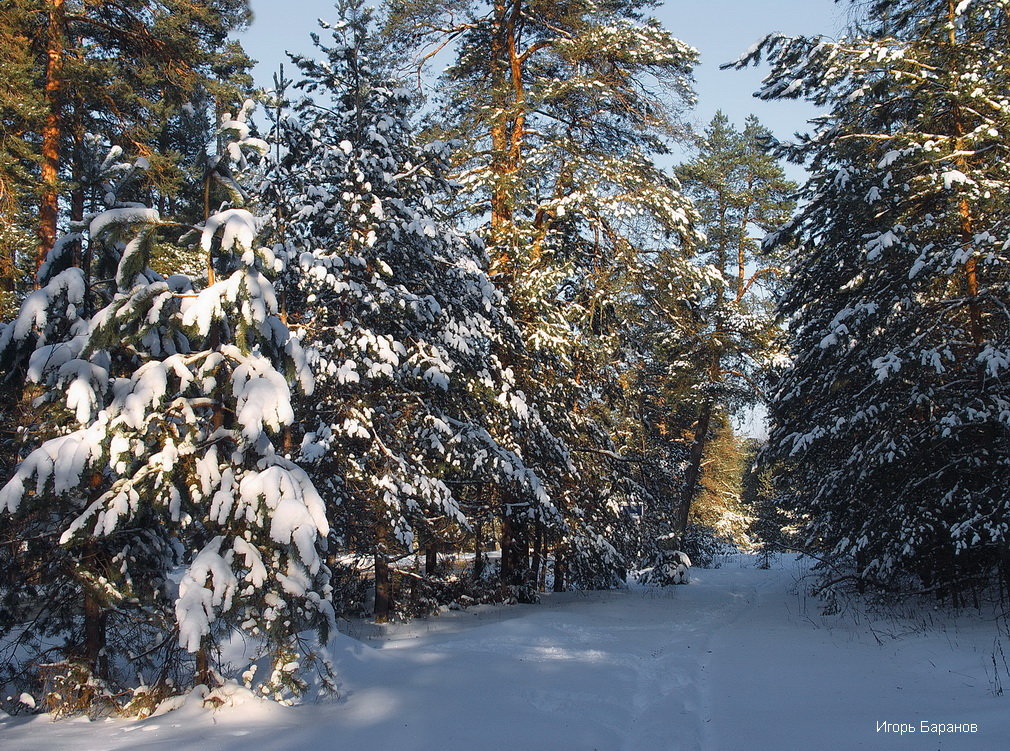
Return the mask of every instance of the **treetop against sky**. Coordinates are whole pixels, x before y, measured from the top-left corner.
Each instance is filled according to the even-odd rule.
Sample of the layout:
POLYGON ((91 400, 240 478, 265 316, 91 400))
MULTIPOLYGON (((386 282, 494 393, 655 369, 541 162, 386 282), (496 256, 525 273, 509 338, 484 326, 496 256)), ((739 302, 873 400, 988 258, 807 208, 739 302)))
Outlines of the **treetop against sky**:
MULTIPOLYGON (((765 34, 774 32, 834 36, 845 23, 848 3, 839 4, 829 0, 707 0, 703 3, 692 0, 667 0, 655 9, 654 14, 674 35, 700 51, 700 64, 696 70, 696 89, 699 101, 692 118, 700 129, 717 110, 722 110, 733 122, 741 124, 748 114, 754 114, 780 138, 788 138, 795 131, 802 130, 806 119, 816 111, 805 102, 763 102, 752 96, 765 72, 763 67, 740 71, 719 69, 720 64, 734 60, 765 34)), ((241 39, 251 57, 258 60, 254 75, 260 85, 268 86, 279 64, 286 61, 285 51, 308 53, 312 48, 309 33, 317 29, 316 19, 332 20, 335 16, 332 0, 301 0, 296 3, 277 3, 270 0, 250 0, 256 19, 241 39)))

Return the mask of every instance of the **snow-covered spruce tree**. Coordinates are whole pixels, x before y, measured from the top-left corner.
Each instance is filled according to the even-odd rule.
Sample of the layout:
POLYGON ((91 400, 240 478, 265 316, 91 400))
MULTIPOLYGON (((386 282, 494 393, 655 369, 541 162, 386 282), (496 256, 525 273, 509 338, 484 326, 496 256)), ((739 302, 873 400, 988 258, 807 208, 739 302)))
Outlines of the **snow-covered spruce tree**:
POLYGON ((415 105, 401 83, 390 75, 381 41, 373 35, 373 13, 356 0, 337 3, 339 22, 324 26, 331 35, 325 43, 317 39, 320 59, 295 57, 308 96, 278 123, 285 149, 266 182, 280 204, 277 225, 296 285, 288 289, 289 321, 304 332, 317 382, 312 419, 299 449, 326 500, 338 542, 356 554, 375 558, 375 619, 387 619, 391 608, 391 568, 406 555, 437 546, 445 528, 473 534, 468 515, 490 491, 507 488, 513 513, 555 526, 559 519, 525 446, 546 432, 506 364, 506 354, 520 346, 518 331, 503 309, 501 294, 488 280, 479 241, 454 232, 443 208, 451 199, 452 187, 445 176, 449 147, 444 143, 418 144, 409 118, 415 105))
MULTIPOLYGON (((628 321, 634 310, 636 286, 650 270, 642 251, 688 245, 694 213, 675 180, 657 169, 652 159, 677 132, 676 113, 691 100, 690 73, 696 53, 646 16, 646 4, 632 1, 559 3, 549 0, 503 0, 485 4, 391 2, 389 33, 424 59, 448 43, 455 46, 456 60, 443 76, 444 104, 436 128, 463 142, 454 160, 466 201, 488 244, 493 280, 504 291, 514 318, 520 322, 529 354, 510 364, 553 432, 571 447, 575 473, 560 465, 548 474, 572 527, 567 536, 552 540, 558 562, 568 555, 591 561, 601 579, 611 579, 618 559, 604 538, 620 523, 621 488, 631 487, 620 475, 631 465, 606 456, 628 449, 615 436, 608 411, 622 391, 619 373, 628 321)), ((514 562, 520 579, 539 531, 504 518, 502 540, 507 576, 514 562)), ((679 275, 676 265, 663 273, 679 275)))
POLYGON ((964 585, 986 584, 1001 570, 1004 584, 1010 584, 1007 488, 1010 342, 1006 316, 1010 209, 1007 205, 1010 59, 1002 41, 1010 30, 1007 3, 999 0, 893 0, 872 3, 861 33, 839 40, 769 37, 749 56, 768 55, 773 68, 760 94, 766 98, 805 96, 828 111, 813 133, 784 151, 806 162, 813 175, 805 186, 803 209, 769 243, 773 248, 795 239, 799 244, 782 310, 789 318, 793 361, 773 399, 769 455, 794 465, 808 544, 826 552, 846 576, 892 588, 924 587, 960 602, 964 585))
MULTIPOLYGON (((207 685, 216 682, 212 645, 238 628, 262 641, 274 659, 275 671, 264 692, 294 685, 295 641, 299 630, 332 623, 326 569, 320 556, 328 531, 323 504, 304 471, 276 453, 271 439, 293 420, 290 384, 310 391, 312 380, 299 345, 280 320, 269 276, 276 262, 271 251, 256 244, 257 219, 244 208, 226 207, 210 216, 195 234, 208 260, 210 280, 161 276, 148 267, 155 240, 179 235, 187 228, 161 218, 157 211, 126 200, 136 167, 107 164, 110 173, 125 172, 106 192, 106 208, 89 215, 80 231, 58 243, 40 272, 40 289, 26 300, 17 318, 0 333, 0 353, 10 364, 29 351, 28 377, 39 386, 39 422, 28 430, 26 456, 0 492, 0 507, 18 531, 10 556, 27 578, 12 588, 8 602, 27 601, 32 612, 5 611, 3 630, 21 646, 39 636, 64 637, 67 644, 27 658, 47 662, 48 703, 71 711, 97 701, 102 680, 121 688, 134 682, 141 653, 158 653, 156 673, 144 676, 162 695, 186 686, 170 670, 177 648, 195 655, 195 670, 181 677, 207 685), (63 250, 79 238, 92 265, 65 267, 63 250), (113 267, 111 279, 95 272, 113 267)), ((236 161, 265 145, 250 136, 244 110, 237 118, 226 117, 222 128, 235 137, 227 149, 236 161)))

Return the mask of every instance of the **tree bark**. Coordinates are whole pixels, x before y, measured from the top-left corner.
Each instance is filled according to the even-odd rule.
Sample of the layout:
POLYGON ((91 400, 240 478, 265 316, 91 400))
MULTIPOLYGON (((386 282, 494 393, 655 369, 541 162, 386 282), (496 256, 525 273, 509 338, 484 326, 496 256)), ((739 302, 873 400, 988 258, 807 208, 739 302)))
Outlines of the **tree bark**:
POLYGON ((701 467, 714 409, 714 401, 708 398, 703 404, 695 427, 695 431, 677 514, 675 533, 680 547, 684 546, 690 511, 698 488, 701 472, 701 467))
POLYGON ((540 581, 541 571, 543 563, 542 559, 543 543, 543 525, 538 522, 535 524, 532 554, 532 560, 531 567, 532 581, 538 590, 540 590, 540 581))
POLYGON ((525 599, 526 587, 529 583, 530 565, 529 534, 526 525, 517 523, 510 517, 503 514, 502 525, 502 559, 501 578, 504 596, 508 597, 514 595, 521 600, 525 599))
POLYGON ((501 522, 500 543, 501 554, 500 565, 500 577, 504 597, 508 596, 510 587, 515 578, 513 527, 511 519, 503 509, 501 522))
POLYGON ((94 676, 101 678, 106 678, 105 661, 102 656, 105 648, 105 612, 95 594, 90 588, 86 588, 84 594, 83 610, 84 624, 84 635, 83 658, 94 676))
POLYGON ((201 639, 200 647, 195 655, 195 668, 194 683, 197 685, 203 685, 209 688, 213 686, 214 680, 210 660, 210 647, 209 636, 205 635, 201 639))
POLYGON ((376 623, 384 623, 388 622, 392 604, 392 589, 391 574, 387 556, 387 549, 386 540, 388 531, 385 523, 381 522, 376 525, 376 536, 374 558, 375 597, 374 612, 374 618, 376 623))
MULTIPOLYGON (((76 147, 73 162, 73 186, 70 196, 70 222, 82 222, 85 211, 85 189, 81 181, 83 177, 79 154, 76 147)), ((73 245, 72 251, 74 264, 83 268, 86 280, 90 281, 90 262, 86 267, 84 263, 81 240, 76 240, 73 245)), ((79 147, 83 139, 79 135, 75 135, 76 145, 79 147)))
POLYGON ((518 38, 523 0, 494 0, 494 31, 490 46, 490 84, 495 102, 496 114, 491 129, 491 226, 492 242, 495 248, 492 271, 507 270, 514 260, 508 240, 508 227, 513 218, 515 178, 519 171, 525 134, 525 92, 522 75, 524 59, 518 50, 518 38))
POLYGON ((474 536, 473 540, 474 560, 472 574, 474 581, 479 580, 483 574, 484 568, 484 561, 481 538, 482 532, 482 528, 480 524, 474 523, 474 536))
MULTIPOLYGON (((964 271, 964 287, 968 302, 969 332, 976 350, 980 350, 984 339, 983 329, 978 301, 979 295, 979 287, 976 257, 972 255, 966 261, 964 271)), ((969 164, 964 152, 965 146, 964 142, 965 128, 960 107, 955 104, 953 116, 956 158, 955 162, 959 170, 966 174, 969 172, 969 164)), ((961 197, 958 202, 958 209, 960 220, 961 241, 965 247, 972 243, 974 235, 971 209, 967 199, 961 197)), ((948 0, 948 17, 949 25, 948 39, 951 49, 957 45, 956 9, 954 0, 948 0)))
POLYGON ((425 574, 430 577, 438 573, 438 546, 436 542, 432 541, 428 545, 425 550, 425 574))
MULTIPOLYGON (((492 241, 497 246, 501 244, 504 226, 511 220, 508 197, 502 179, 507 170, 509 147, 509 137, 505 112, 506 108, 504 93, 507 66, 506 11, 504 0, 495 0, 494 11, 496 26, 490 45, 490 70, 492 95, 496 101, 497 111, 491 127, 491 161, 490 168, 492 175, 491 204, 491 223, 492 241)), ((500 252, 496 259, 500 265, 507 264, 509 258, 500 252)))
POLYGON ((1006 598, 1005 602, 1010 602, 1010 549, 1006 548, 1007 543, 1005 541, 999 549, 999 563, 1003 593, 1002 597, 1006 598))
POLYGON ((39 211, 38 240, 36 255, 36 270, 40 267, 56 240, 58 217, 58 185, 62 131, 63 66, 65 50, 64 0, 48 0, 48 16, 46 62, 44 92, 46 104, 46 114, 41 135, 41 191, 39 211))
MULTIPOLYGON (((739 304, 742 300, 746 291, 747 238, 747 229, 750 222, 750 211, 752 203, 748 202, 743 211, 737 249, 737 273, 735 297, 735 301, 739 304)), ((747 188, 747 195, 752 196, 754 178, 752 174, 748 179, 747 188)))
POLYGON ((513 0, 512 11, 507 21, 506 32, 511 84, 515 112, 509 139, 508 167, 509 173, 514 175, 519 169, 525 133, 526 114, 525 109, 525 92, 522 79, 522 60, 517 52, 517 43, 519 16, 523 0, 513 0))
MULTIPOLYGON (((15 277, 16 275, 16 267, 13 249, 7 248, 0 248, 0 292, 9 293, 14 292, 16 285, 15 277)), ((5 304, 11 299, 5 297, 2 302, 5 304)))
POLYGON ((567 567, 562 552, 555 550, 553 592, 564 592, 567 585, 566 579, 567 567))

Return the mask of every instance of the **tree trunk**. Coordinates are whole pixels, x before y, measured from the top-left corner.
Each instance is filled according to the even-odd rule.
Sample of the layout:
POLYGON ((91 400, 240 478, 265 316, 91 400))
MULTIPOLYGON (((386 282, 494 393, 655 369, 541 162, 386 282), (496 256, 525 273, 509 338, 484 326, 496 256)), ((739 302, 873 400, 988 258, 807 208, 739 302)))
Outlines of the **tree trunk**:
POLYGON ((538 592, 541 588, 540 583, 542 565, 543 540, 543 526, 538 521, 535 525, 531 569, 531 579, 538 592))
POLYGON ((675 531, 679 548, 684 546, 690 511, 698 488, 701 474, 701 467, 715 404, 711 398, 704 402, 696 424, 694 438, 691 448, 688 466, 686 472, 677 515, 675 531))
MULTIPOLYGON (((514 259, 510 248, 508 227, 513 218, 515 177, 519 170, 525 133, 525 92, 522 77, 524 59, 517 50, 518 27, 523 0, 512 0, 511 5, 504 0, 494 0, 494 32, 490 45, 490 84, 495 102, 496 115, 491 127, 491 144, 490 169, 492 181, 491 198, 491 235, 495 251, 492 260, 492 271, 505 271, 508 279, 508 270, 514 259)), ((507 287, 512 281, 504 281, 507 287)))
POLYGON ((867 564, 865 551, 861 549, 856 554, 856 568, 858 576, 856 587, 859 594, 865 594, 866 590, 866 580, 864 577, 864 572, 867 564))
MULTIPOLYGON (((735 300, 739 304, 742 300, 746 291, 746 282, 747 244, 748 240, 747 229, 750 222, 750 211, 753 204, 749 202, 744 208, 741 220, 740 234, 738 239, 737 256, 737 274, 735 300)), ((753 174, 748 178, 747 187, 747 194, 752 195, 754 179, 753 174)))
MULTIPOLYGON (((4 247, 0 249, 0 292, 11 293, 15 290, 16 284, 16 267, 13 248, 4 247)), ((5 296, 2 300, 4 305, 14 300, 5 296)))
POLYGON ((376 525, 376 538, 374 560, 375 595, 374 614, 375 623, 387 623, 392 605, 392 587, 390 567, 388 562, 386 541, 387 535, 387 527, 383 521, 376 525))
POLYGON ((541 561, 537 581, 537 587, 539 592, 546 592, 546 577, 548 569, 548 564, 546 556, 544 553, 544 546, 546 545, 546 541, 541 543, 541 561))
POLYGON ((504 597, 515 596, 523 602, 527 596, 527 588, 529 584, 530 566, 529 534, 526 525, 517 523, 508 516, 503 516, 502 525, 502 559, 501 578, 504 597))
POLYGON ((565 592, 567 583, 566 580, 566 574, 567 568, 563 554, 559 551, 555 551, 553 592, 565 592))
MULTIPOLYGON (((502 235, 504 227, 511 218, 507 193, 501 178, 508 170, 508 159, 510 143, 506 118, 504 90, 507 69, 506 12, 504 0, 494 0, 494 15, 496 22, 496 28, 490 43, 490 84, 497 106, 497 112, 491 126, 491 163, 490 167, 492 175, 491 210, 491 220, 492 242, 498 246, 503 239, 502 235)), ((505 264, 509 260, 507 255, 503 257, 500 253, 496 260, 501 264, 505 264)))
MULTIPOLYGON (((970 255, 965 263, 964 274, 964 287, 968 302, 969 330, 976 352, 980 351, 984 340, 984 334, 978 300, 979 296, 979 286, 977 268, 977 261, 974 255, 970 255)), ((954 146, 956 155, 955 164, 965 174, 969 174, 970 168, 965 151, 965 128, 961 108, 954 104, 953 119, 955 141, 954 146)), ((966 248, 973 242, 974 234, 971 209, 967 199, 961 197, 958 202, 962 243, 966 248)), ((948 0, 948 16, 949 26, 948 39, 951 49, 957 45, 957 14, 954 0, 948 0)))
POLYGON ((517 577, 517 583, 521 585, 525 585, 529 583, 531 556, 531 549, 530 530, 528 522, 524 522, 515 526, 516 533, 514 537, 514 555, 516 564, 515 569, 517 577))
POLYGON ((60 150, 63 126, 62 119, 63 64, 65 52, 64 21, 64 0, 48 0, 47 52, 44 91, 47 111, 41 134, 41 192, 39 210, 38 243, 36 254, 36 269, 40 268, 56 239, 58 218, 58 183, 60 160, 60 150))
POLYGON ((90 588, 86 588, 84 594, 83 610, 84 624, 84 633, 83 658, 94 676, 101 678, 107 678, 106 661, 103 655, 106 644, 105 622, 106 614, 94 592, 90 588))
POLYGON ((481 540, 482 530, 481 525, 475 523, 474 526, 473 548, 474 552, 474 560, 472 572, 473 580, 478 580, 482 577, 484 569, 484 559, 482 549, 482 544, 481 540))
POLYGON ((1005 541, 999 551, 999 567, 1001 575, 1001 580, 1003 592, 1001 599, 1005 596, 1004 602, 1010 602, 1010 548, 1006 547, 1005 541))
POLYGON ((512 521, 503 510, 500 535, 500 548, 501 552, 500 565, 500 578, 504 596, 508 597, 510 585, 515 581, 515 570, 513 530, 512 521))
POLYGON ((510 174, 515 174, 519 170, 525 133, 525 124, 526 120, 525 103, 526 98, 522 78, 522 60, 517 51, 516 41, 517 33, 517 25, 522 4, 522 0, 514 0, 513 7, 506 24, 506 40, 509 62, 509 69, 513 99, 515 111, 509 142, 508 169, 510 174))
POLYGON ((425 548, 425 574, 430 577, 438 573, 438 545, 436 542, 432 542, 425 548))
POLYGON ((200 646, 195 655, 195 668, 194 683, 197 685, 203 685, 209 688, 213 687, 214 679, 210 661, 210 643, 208 635, 204 635, 201 639, 200 646))
MULTIPOLYGON (((75 158, 73 168, 74 185, 70 197, 70 222, 83 222, 85 210, 85 189, 80 181, 82 177, 79 159, 75 158)), ((85 267, 82 251, 82 245, 81 240, 75 241, 71 250, 74 265, 82 267, 85 277, 90 283, 90 264, 85 267)))

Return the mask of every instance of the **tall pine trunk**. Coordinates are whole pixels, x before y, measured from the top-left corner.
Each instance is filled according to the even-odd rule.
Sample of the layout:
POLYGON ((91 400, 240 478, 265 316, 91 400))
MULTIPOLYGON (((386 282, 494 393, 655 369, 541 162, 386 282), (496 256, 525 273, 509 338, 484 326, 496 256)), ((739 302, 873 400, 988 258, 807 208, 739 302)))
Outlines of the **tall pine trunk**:
POLYGON ((62 132, 63 63, 65 54, 64 11, 64 0, 48 0, 47 49, 44 91, 46 106, 46 114, 41 135, 41 192, 39 209, 38 240, 36 255, 36 268, 40 268, 47 254, 55 243, 57 234, 59 193, 58 186, 62 132))
MULTIPOLYGON (((965 262, 964 273, 964 287, 968 303, 969 323, 969 330, 976 352, 980 350, 984 337, 978 301, 979 295, 979 287, 976 257, 971 254, 965 262)), ((965 126, 961 108, 955 103, 953 114, 953 121, 955 140, 956 166, 965 174, 970 174, 970 169, 965 151, 965 126)), ((974 236, 971 208, 966 198, 960 197, 958 201, 958 210, 962 243, 967 247, 973 242, 974 236)), ((957 14, 954 0, 948 0, 948 19, 949 25, 948 40, 952 53, 957 44, 957 14)))
POLYGON ((499 254, 496 260, 503 265, 509 260, 507 255, 503 256, 501 247, 504 227, 512 219, 507 192, 503 184, 503 177, 508 171, 508 160, 510 141, 506 116, 506 103, 504 93, 507 69, 507 53, 508 45, 505 20, 506 12, 504 0, 494 0, 494 14, 496 22, 496 32, 492 37, 490 47, 490 84, 496 100, 498 112, 491 128, 491 170, 494 179, 491 196, 491 224, 492 240, 499 254))
MULTIPOLYGON (((75 132, 74 137, 75 147, 72 168, 73 185, 70 195, 70 213, 69 218, 71 222, 82 222, 84 217, 86 200, 83 171, 83 167, 80 152, 84 136, 75 132)), ((90 281, 90 264, 84 265, 82 241, 78 240, 73 243, 72 252, 74 264, 82 267, 86 280, 90 281)))
MULTIPOLYGON (((101 678, 107 677, 103 657, 106 644, 106 612, 91 582, 85 581, 82 594, 83 634, 83 642, 81 648, 81 658, 88 667, 92 675, 101 678)), ((97 560, 100 554, 94 542, 88 542, 85 548, 84 557, 88 562, 88 568, 93 572, 99 571, 97 560)))
POLYGON ((700 481, 702 464, 714 409, 714 401, 710 398, 704 402, 696 424, 683 486, 680 496, 674 532, 678 541, 678 546, 682 548, 685 543, 690 510, 695 498, 700 481))
MULTIPOLYGON (((85 577, 83 581, 82 598, 83 632, 83 642, 81 646, 81 657, 93 676, 106 677, 102 657, 106 642, 105 628, 106 613, 95 589, 94 583, 85 577)), ((79 570, 87 570, 93 575, 100 576, 102 568, 99 559, 102 554, 94 540, 89 540, 84 546, 82 559, 78 563, 79 570)), ((101 474, 95 473, 90 476, 89 484, 93 493, 92 498, 98 495, 102 480, 101 474)))
POLYGON ((83 605, 84 633, 83 658, 93 674, 98 677, 106 677, 102 657, 105 646, 105 612, 93 591, 89 589, 85 592, 83 605))
POLYGON ((503 504, 500 532, 500 548, 501 552, 500 565, 500 576, 503 596, 508 597, 515 581, 514 536, 513 523, 503 504))

